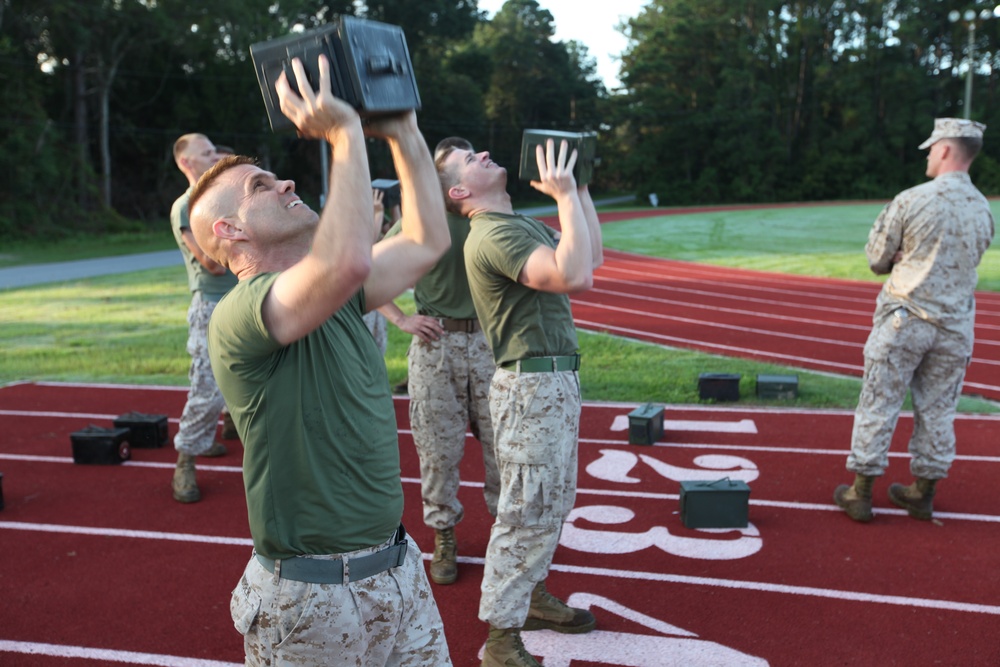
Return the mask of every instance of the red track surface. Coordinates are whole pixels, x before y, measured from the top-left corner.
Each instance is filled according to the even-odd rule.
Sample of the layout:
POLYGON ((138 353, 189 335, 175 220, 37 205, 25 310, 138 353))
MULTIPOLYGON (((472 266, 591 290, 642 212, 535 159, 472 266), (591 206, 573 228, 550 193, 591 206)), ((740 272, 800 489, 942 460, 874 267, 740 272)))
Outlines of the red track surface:
MULTIPOLYGON (((891 481, 908 481, 904 442, 913 419, 902 417, 888 473, 876 486, 877 518, 869 525, 854 524, 831 505, 832 488, 849 478, 843 467, 852 415, 839 411, 683 407, 667 408, 664 439, 654 447, 629 445, 623 426, 631 405, 587 404, 582 415, 579 493, 549 577, 550 590, 594 611, 599 630, 580 638, 544 632, 525 633, 528 645, 550 667, 700 665, 1000 665, 996 628, 1000 618, 1000 577, 995 576, 1000 527, 994 490, 1000 459, 996 447, 998 416, 960 416, 957 425, 961 454, 935 500, 936 522, 918 522, 889 506, 884 490, 891 481), (685 529, 678 514, 679 480, 727 477, 750 484, 750 526, 744 530, 713 531, 685 529)), ((0 516, 0 664, 7 666, 130 664, 211 667, 241 663, 242 642, 229 621, 228 598, 250 553, 238 442, 227 456, 198 465, 203 501, 187 507, 172 501, 169 488, 175 454, 171 447, 133 450, 133 460, 121 466, 73 465, 69 434, 92 423, 108 427, 115 416, 133 410, 170 416, 171 438, 186 395, 178 389, 26 384, 0 388, 0 466, 5 507, 0 516)), ((475 617, 489 522, 481 500, 481 459, 472 445, 463 464, 465 518, 457 531, 463 566, 456 585, 434 587, 456 666, 476 665, 486 627, 475 617)), ((408 431, 406 399, 396 399, 408 528, 426 550, 433 538, 420 520, 417 463, 408 431)))
MULTIPOLYGON (((872 316, 880 283, 819 278, 725 268, 680 261, 663 260, 607 250, 604 265, 597 273, 594 288, 572 298, 577 327, 634 338, 672 347, 695 349, 722 355, 751 358, 804 369, 860 376, 863 369, 863 347, 871 328, 872 316)), ((976 344, 964 385, 964 392, 1000 401, 1000 293, 977 292, 976 344)))

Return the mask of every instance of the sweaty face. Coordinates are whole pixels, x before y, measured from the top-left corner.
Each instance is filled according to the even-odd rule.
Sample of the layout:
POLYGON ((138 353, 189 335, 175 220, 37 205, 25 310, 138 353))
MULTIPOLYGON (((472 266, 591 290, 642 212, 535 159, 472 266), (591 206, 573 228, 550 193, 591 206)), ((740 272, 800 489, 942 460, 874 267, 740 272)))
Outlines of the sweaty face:
POLYGON ((275 175, 257 167, 245 166, 239 174, 234 175, 238 180, 236 187, 242 189, 239 205, 239 217, 249 226, 254 227, 256 232, 269 237, 273 234, 296 233, 305 228, 313 230, 318 220, 318 215, 303 202, 295 192, 295 183, 290 180, 278 180, 275 175))
MULTIPOLYGON (((232 228, 221 232, 234 234, 255 243, 264 244, 290 237, 304 235, 310 238, 318 221, 318 215, 302 201, 295 192, 295 183, 290 180, 277 180, 275 175, 252 165, 237 165, 218 175, 210 188, 198 203, 192 217, 193 223, 210 225, 218 220, 225 220, 232 228)), ((213 230, 214 234, 219 235, 220 230, 213 230)))
POLYGON ((491 161, 489 152, 485 151, 478 153, 462 149, 456 149, 448 156, 447 165, 457 177, 460 186, 464 188, 473 196, 482 195, 497 187, 503 190, 506 186, 506 169, 491 161))

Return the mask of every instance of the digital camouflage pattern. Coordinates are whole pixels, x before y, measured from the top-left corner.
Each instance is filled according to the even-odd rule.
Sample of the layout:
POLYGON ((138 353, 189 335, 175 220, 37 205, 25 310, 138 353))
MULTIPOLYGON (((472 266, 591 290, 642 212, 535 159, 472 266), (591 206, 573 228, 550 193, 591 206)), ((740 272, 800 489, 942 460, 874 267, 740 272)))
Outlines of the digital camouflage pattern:
POLYGON ((445 331, 438 340, 427 342, 414 335, 408 354, 408 390, 411 398, 409 412, 412 434, 420 462, 423 515, 426 525, 437 530, 454 527, 463 517, 464 509, 458 498, 460 482, 459 467, 465 448, 467 424, 482 446, 485 472, 484 497, 489 513, 495 517, 499 488, 499 475, 494 454, 494 441, 489 402, 489 385, 496 366, 482 330, 473 333, 445 331))
POLYGON ((908 389, 912 390, 915 415, 914 428, 909 444, 911 473, 915 476, 930 479, 945 478, 955 456, 954 416, 969 357, 964 354, 966 347, 964 337, 929 324, 901 308, 875 325, 865 347, 865 367, 863 385, 854 422, 851 451, 847 463, 848 470, 867 476, 880 476, 888 466, 888 452, 900 410, 908 389))
POLYGON ((871 229, 865 250, 871 269, 878 274, 890 273, 878 297, 876 319, 903 307, 928 322, 966 336, 968 340, 967 355, 971 353, 975 304, 974 291, 978 279, 977 268, 994 235, 994 223, 988 202, 964 172, 947 172, 928 182, 900 193, 880 214, 871 229), (897 250, 904 254, 898 263, 892 262, 897 250))
POLYGON ((577 455, 581 401, 578 374, 574 371, 547 373, 520 373, 497 368, 490 390, 490 405, 496 436, 496 451, 502 489, 497 514, 486 553, 479 618, 496 628, 520 628, 526 622, 532 591, 537 583, 546 579, 565 519, 574 506, 577 480, 577 455))
POLYGON ((879 215, 870 232, 865 254, 874 273, 891 273, 877 299, 873 329, 864 348, 865 364, 863 386, 856 412, 847 470, 869 476, 882 475, 887 465, 887 454, 906 390, 913 391, 914 431, 910 441, 911 470, 916 477, 937 479, 945 477, 955 455, 954 415, 973 345, 977 267, 994 234, 994 221, 987 201, 963 171, 952 171, 899 194, 879 215))
MULTIPOLYGON (((313 584, 280 578, 280 561, 276 565, 274 574, 268 572, 253 555, 232 595, 230 609, 235 628, 244 636, 246 666, 258 667, 337 665, 347 667, 399 666, 404 667, 451 666, 451 662, 442 622, 426 577, 419 547, 407 536, 409 542, 404 563, 400 566, 349 584, 313 584)), ((388 543, 354 552, 346 556, 346 567, 349 572, 350 559, 386 547, 388 543)))
POLYGON ((199 455, 209 450, 214 442, 219 417, 226 404, 212 371, 207 345, 208 324, 218 302, 206 299, 200 291, 195 291, 187 315, 189 327, 187 351, 191 357, 189 376, 190 385, 186 403, 181 416, 179 428, 174 440, 174 446, 178 452, 191 455, 199 455))
POLYGON ((388 338, 387 323, 385 317, 375 309, 364 314, 362 318, 367 327, 371 333, 383 357, 386 353, 388 338))

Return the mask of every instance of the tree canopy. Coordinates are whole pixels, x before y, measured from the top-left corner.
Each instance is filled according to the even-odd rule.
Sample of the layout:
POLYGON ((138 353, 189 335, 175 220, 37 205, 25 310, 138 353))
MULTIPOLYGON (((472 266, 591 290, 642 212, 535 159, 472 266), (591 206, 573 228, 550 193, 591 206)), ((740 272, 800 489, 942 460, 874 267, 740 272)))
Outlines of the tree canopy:
MULTIPOLYGON (((601 162, 591 188, 657 195, 662 204, 885 198, 923 179, 924 154, 915 147, 929 134, 934 116, 966 116, 993 126, 999 22, 983 2, 968 3, 974 20, 948 18, 955 6, 936 0, 833 0, 805 2, 770 0, 652 0, 619 27, 629 41, 621 60, 621 88, 607 92, 584 44, 556 40, 553 16, 534 0, 509 0, 490 20, 474 0, 386 0, 357 3, 350 0, 223 0, 205 4, 171 0, 0 0, 0 149, 7 177, 0 186, 0 239, 127 228, 160 221, 186 185, 171 157, 173 139, 192 130, 260 159, 267 168, 297 181, 307 199, 321 191, 318 145, 269 130, 248 46, 351 14, 403 27, 421 95, 420 125, 430 146, 447 135, 465 136, 511 170, 510 190, 523 199, 534 193, 515 179, 522 131, 527 128, 598 131, 601 162), (965 104, 966 76, 974 75, 971 108, 965 104)), ((987 129, 985 150, 973 167, 973 178, 987 194, 1000 191, 1000 145, 987 129)), ((372 142, 372 177, 392 176, 388 152, 372 142)))

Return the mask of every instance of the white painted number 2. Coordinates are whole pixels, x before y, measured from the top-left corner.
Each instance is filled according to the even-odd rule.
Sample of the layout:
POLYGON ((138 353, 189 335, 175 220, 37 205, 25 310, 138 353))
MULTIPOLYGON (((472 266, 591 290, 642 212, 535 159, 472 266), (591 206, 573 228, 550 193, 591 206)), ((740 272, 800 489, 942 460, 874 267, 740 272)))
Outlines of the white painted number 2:
POLYGON ((586 609, 599 608, 653 631, 649 634, 597 630, 581 635, 569 635, 548 631, 523 632, 522 639, 528 652, 544 659, 545 667, 571 667, 574 661, 620 667, 691 667, 717 665, 732 667, 767 667, 768 661, 710 641, 701 639, 694 633, 641 613, 602 596, 586 593, 574 593, 565 600, 570 606, 586 609))

